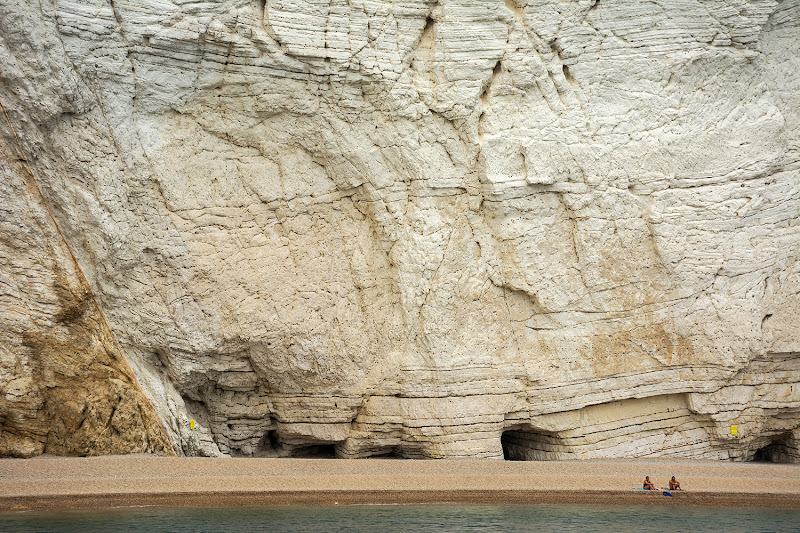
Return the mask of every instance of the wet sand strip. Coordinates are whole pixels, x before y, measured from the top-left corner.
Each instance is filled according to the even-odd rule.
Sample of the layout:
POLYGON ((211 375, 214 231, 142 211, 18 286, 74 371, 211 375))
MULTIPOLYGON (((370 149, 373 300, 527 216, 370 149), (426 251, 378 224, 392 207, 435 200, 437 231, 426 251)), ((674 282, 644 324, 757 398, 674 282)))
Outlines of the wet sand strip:
POLYGON ((667 497, 660 491, 647 492, 637 491, 491 490, 428 490, 424 491, 394 490, 345 491, 328 490, 324 491, 204 492, 49 495, 0 497, 0 511, 63 510, 82 510, 106 508, 152 506, 182 508, 202 508, 288 506, 380 505, 401 504, 510 504, 643 505, 792 509, 800 509, 800 494, 791 494, 680 492, 667 497))

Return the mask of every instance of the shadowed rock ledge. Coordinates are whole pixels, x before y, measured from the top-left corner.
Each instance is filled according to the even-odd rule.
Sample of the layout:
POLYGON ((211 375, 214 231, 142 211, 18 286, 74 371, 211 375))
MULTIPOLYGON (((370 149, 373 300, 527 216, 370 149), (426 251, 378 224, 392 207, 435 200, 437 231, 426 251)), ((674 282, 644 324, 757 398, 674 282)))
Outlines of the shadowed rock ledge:
POLYGON ((800 6, 791 1, 631 2, 447 1, 305 1, 136 2, 85 0, 0 4, 0 96, 11 123, 2 125, 3 157, 0 311, 5 345, 0 351, 0 455, 108 453, 163 450, 163 436, 129 372, 130 366, 178 455, 305 455, 539 459, 652 456, 799 461, 800 448, 800 6), (78 407, 101 395, 95 414, 68 405, 75 394, 78 407), (72 433, 74 443, 50 443, 44 435, 72 433), (118 432, 115 416, 139 434, 118 432))

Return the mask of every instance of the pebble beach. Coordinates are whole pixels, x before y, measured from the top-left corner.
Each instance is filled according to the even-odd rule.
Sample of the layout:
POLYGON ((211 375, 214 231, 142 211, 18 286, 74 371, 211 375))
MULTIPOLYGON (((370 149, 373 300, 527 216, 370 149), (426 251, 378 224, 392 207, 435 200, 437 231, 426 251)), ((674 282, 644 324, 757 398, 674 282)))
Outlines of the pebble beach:
POLYGON ((707 460, 629 459, 552 462, 518 462, 494 460, 456 460, 245 458, 176 458, 140 455, 73 458, 44 456, 31 459, 0 459, 0 511, 84 509, 140 505, 204 507, 418 503, 543 503, 677 505, 800 509, 800 465, 722 462, 707 460), (645 474, 661 489, 674 474, 684 491, 640 491, 645 474))

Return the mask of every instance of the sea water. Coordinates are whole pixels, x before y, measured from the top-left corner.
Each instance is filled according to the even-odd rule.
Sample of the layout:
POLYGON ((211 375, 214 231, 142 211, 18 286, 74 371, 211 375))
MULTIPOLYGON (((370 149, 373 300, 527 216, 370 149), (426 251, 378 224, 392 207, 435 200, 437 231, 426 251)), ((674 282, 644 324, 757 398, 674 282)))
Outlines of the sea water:
POLYGON ((643 506, 555 505, 356 505, 325 507, 280 507, 201 509, 147 507, 143 508, 120 508, 92 511, 0 513, 0 531, 5 532, 176 532, 198 533, 209 532, 251 533, 256 532, 408 532, 613 532, 698 532, 715 531, 728 533, 779 532, 800 532, 800 510, 745 509, 643 506))

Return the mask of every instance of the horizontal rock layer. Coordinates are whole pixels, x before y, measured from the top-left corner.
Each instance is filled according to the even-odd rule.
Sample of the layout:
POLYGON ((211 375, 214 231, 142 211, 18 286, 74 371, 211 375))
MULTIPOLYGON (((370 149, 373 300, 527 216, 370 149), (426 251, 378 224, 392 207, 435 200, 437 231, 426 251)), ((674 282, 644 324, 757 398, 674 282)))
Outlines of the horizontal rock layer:
MULTIPOLYGON (((105 344, 119 347, 180 455, 294 455, 551 458, 663 455, 747 460, 755 457, 798 461, 800 411, 800 7, 790 0, 642 1, 313 1, 129 2, 64 0, 57 3, 6 2, 0 9, 0 93, 19 143, 55 229, 40 234, 41 245, 16 242, 13 231, 0 237, 3 274, 28 271, 29 284, 3 283, 3 317, 12 317, 13 301, 39 301, 34 285, 57 295, 62 269, 87 280, 83 301, 108 322, 105 344)), ((47 383, 44 371, 23 369, 38 348, 41 323, 70 332, 71 314, 52 306, 22 308, 1 357, 0 391, 8 399, 47 383)), ((5 222, 32 227, 16 187, 0 189, 5 222)), ((25 406, 5 402, 0 420, 18 419, 25 406)), ((18 175, 14 152, 8 152, 4 175, 18 175)), ((11 147, 10 127, 1 133, 11 147)))

